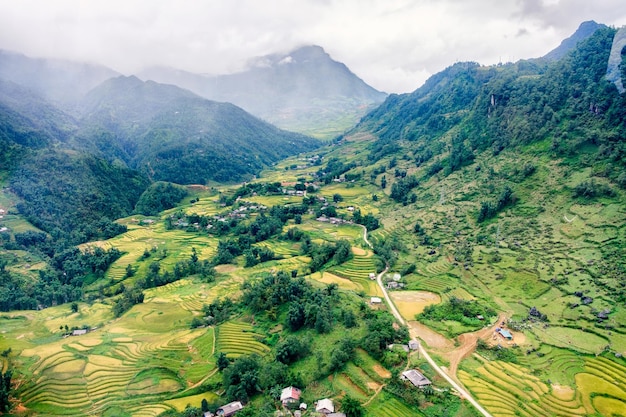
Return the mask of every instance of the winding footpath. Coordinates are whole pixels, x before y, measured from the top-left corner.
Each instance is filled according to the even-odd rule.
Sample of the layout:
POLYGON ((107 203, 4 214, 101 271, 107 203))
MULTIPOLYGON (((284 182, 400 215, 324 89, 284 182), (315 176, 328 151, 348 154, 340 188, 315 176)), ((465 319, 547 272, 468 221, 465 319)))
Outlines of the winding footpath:
MULTIPOLYGON (((492 415, 487 411, 472 397, 470 393, 461 386, 448 375, 444 371, 430 356, 421 343, 418 343, 420 353, 440 376, 444 378, 460 395, 464 399, 471 403, 484 417, 492 417, 492 415)), ((399 323, 406 326, 406 322, 399 312, 389 296, 382 282, 382 277, 389 269, 387 266, 384 271, 377 275, 377 282, 392 313, 399 323)), ((369 247, 373 249, 373 247, 367 238, 367 230, 365 226, 362 227, 364 231, 363 236, 364 240, 369 247)))

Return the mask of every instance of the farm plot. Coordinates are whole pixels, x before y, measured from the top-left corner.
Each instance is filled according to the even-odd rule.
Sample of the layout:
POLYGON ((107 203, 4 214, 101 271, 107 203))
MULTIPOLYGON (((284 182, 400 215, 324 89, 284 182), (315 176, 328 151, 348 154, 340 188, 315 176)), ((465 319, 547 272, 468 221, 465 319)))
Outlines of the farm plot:
POLYGON ((241 322, 231 321, 219 326, 217 332, 217 350, 224 353, 228 358, 235 358, 244 355, 256 353, 262 356, 269 351, 269 347, 258 341, 264 337, 254 332, 253 328, 250 324, 241 322))
POLYGON ((431 292, 436 293, 442 295, 452 288, 455 288, 458 284, 458 279, 455 278, 448 275, 441 276, 435 276, 415 279, 411 279, 407 286, 411 290, 422 290, 431 292))
POLYGON ((384 398, 378 398, 367 407, 366 408, 366 417, 416 417, 425 416, 418 409, 409 407, 395 397, 387 396, 384 398))
POLYGON ((359 255, 355 254, 353 258, 347 262, 339 266, 332 268, 330 272, 340 277, 346 278, 359 285, 367 295, 382 295, 381 291, 376 282, 376 281, 369 278, 370 273, 375 273, 376 269, 374 262, 372 253, 369 251, 364 255, 359 255))
POLYGON ((421 313, 427 305, 437 304, 441 302, 441 297, 435 293, 423 291, 397 291, 395 292, 390 292, 390 296, 403 317, 408 320, 413 320, 417 314, 421 313))
POLYGON ((584 370, 575 374, 575 391, 561 385, 547 385, 526 368, 513 364, 497 361, 484 363, 471 374, 465 371, 459 371, 459 378, 476 396, 479 401, 495 416, 560 416, 567 417, 592 415, 596 413, 603 415, 611 415, 617 410, 626 409, 626 367, 615 363, 605 358, 586 358, 584 370), (610 398, 610 401, 596 401, 595 398, 610 398), (603 414, 608 410, 612 411, 608 414, 603 414))
MULTIPOLYGON (((111 328, 109 332, 95 332, 88 335, 59 340, 53 343, 23 350, 20 356, 31 364, 24 375, 29 375, 17 392, 26 407, 35 412, 47 415, 79 415, 100 414, 105 410, 119 406, 127 410, 147 399, 154 406, 190 384, 197 383, 215 369, 213 354, 213 334, 211 329, 169 331, 162 327, 163 333, 149 333, 148 326, 141 331, 128 331, 121 327, 111 328)), ((118 321, 118 327, 142 321, 143 317, 140 313, 134 317, 129 314, 118 321)))

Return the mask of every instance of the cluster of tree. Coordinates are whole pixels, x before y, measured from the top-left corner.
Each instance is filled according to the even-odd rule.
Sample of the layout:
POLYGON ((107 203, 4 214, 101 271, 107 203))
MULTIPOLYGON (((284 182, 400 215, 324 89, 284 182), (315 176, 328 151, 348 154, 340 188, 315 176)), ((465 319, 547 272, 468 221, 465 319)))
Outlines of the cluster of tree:
POLYGON ((134 288, 130 289, 125 289, 122 293, 121 297, 115 300, 113 305, 112 310, 114 317, 119 317, 135 305, 143 303, 144 299, 143 291, 139 288, 134 288))
POLYGON ((474 155, 471 149, 468 148, 465 143, 465 135, 455 135, 451 142, 451 147, 448 159, 448 165, 446 171, 446 175, 451 173, 470 163, 474 161, 474 155))
POLYGON ((424 311, 416 316, 418 320, 441 321, 447 320, 456 321, 469 326, 480 326, 483 322, 477 316, 482 316, 484 320, 488 320, 493 317, 497 317, 497 312, 492 308, 484 305, 474 300, 463 300, 452 296, 449 301, 440 304, 427 306, 424 311))
POLYGON ((11 392, 11 387, 12 371, 9 367, 5 372, 0 373, 0 413, 7 413, 10 409, 11 405, 9 400, 9 396, 11 392))
POLYGON ((599 183, 593 179, 581 182, 574 189, 573 194, 574 198, 591 199, 598 197, 614 197, 616 194, 614 190, 609 186, 603 183, 599 183))
POLYGON ((168 271, 161 272, 161 266, 159 262, 155 261, 150 264, 148 268, 148 272, 145 277, 137 281, 137 286, 144 289, 159 287, 192 275, 199 274, 205 279, 209 281, 213 281, 215 274, 215 270, 212 263, 207 260, 199 260, 196 250, 192 247, 192 253, 188 259, 179 261, 175 264, 172 272, 168 271))
POLYGON ((356 341, 349 337, 345 337, 338 342, 331 350, 330 360, 328 366, 329 372, 336 372, 342 370, 348 362, 354 359, 355 349, 357 345, 356 341))
POLYGON ((249 197, 255 195, 275 195, 282 194, 282 186, 280 182, 270 182, 266 183, 258 182, 253 183, 246 183, 237 189, 231 194, 221 194, 219 198, 219 202, 227 206, 233 205, 238 198, 249 197))
POLYGON ((420 244, 428 246, 433 245, 437 242, 428 234, 426 232, 419 222, 416 222, 415 226, 414 224, 413 232, 418 236, 420 240, 420 244))
POLYGON ((374 252, 379 258, 380 262, 377 266, 377 271, 380 272, 387 266, 391 268, 394 266, 398 258, 398 253, 406 250, 404 244, 399 240, 392 236, 390 236, 385 239, 377 239, 372 241, 374 252))
POLYGON ((351 246, 350 242, 344 239, 341 239, 334 243, 313 243, 309 238, 302 241, 301 248, 301 252, 305 255, 311 257, 311 261, 309 264, 309 268, 311 272, 315 272, 319 270, 332 260, 335 265, 341 264, 347 261, 353 257, 351 246))
POLYGON ((395 201, 404 205, 415 202, 417 198, 415 194, 410 191, 419 185, 419 180, 413 175, 409 175, 396 181, 392 186, 390 197, 395 201))
POLYGON ((42 308, 77 300, 81 298, 83 293, 82 289, 83 285, 90 283, 101 277, 111 264, 122 255, 115 247, 107 251, 97 247, 82 252, 76 246, 59 253, 49 260, 48 268, 39 271, 39 279, 33 283, 24 281, 22 277, 6 269, 6 261, 0 261, 0 311, 7 311, 15 309, 33 309, 42 308))
POLYGON ((306 337, 302 337, 294 335, 288 335, 277 343, 275 347, 275 358, 277 361, 288 365, 304 357, 310 353, 311 340, 306 337))
POLYGON ((347 163, 337 158, 329 158, 325 167, 317 171, 316 176, 322 183, 329 184, 334 179, 339 178, 343 174, 352 169, 356 167, 355 162, 347 163))
POLYGON ((286 321, 286 325, 290 330, 295 331, 303 327, 315 329, 319 333, 327 333, 331 330, 335 320, 332 301, 336 291, 337 286, 331 284, 324 290, 314 288, 302 277, 293 278, 282 270, 275 274, 267 274, 255 282, 246 281, 243 285, 242 303, 255 312, 265 312, 273 315, 278 308, 284 308, 288 310, 286 321))
POLYGON ((181 200, 187 196, 188 192, 186 188, 172 183, 159 181, 152 184, 142 193, 135 207, 135 212, 145 215, 152 216, 157 214, 164 210, 174 207, 181 200))
MULTIPOLYGON (((221 323, 225 321, 240 307, 229 298, 224 298, 222 299, 216 299, 207 305, 203 305, 202 311, 204 315, 204 319, 202 324, 211 325, 221 323)), ((192 327, 198 327, 193 325, 194 321, 192 322, 192 327)), ((200 321, 195 321, 197 323, 200 321)))
POLYGON ((509 186, 505 186, 503 190, 498 198, 495 202, 491 201, 485 201, 481 202, 481 206, 478 213, 477 220, 479 223, 492 218, 496 216, 500 211, 516 202, 516 197, 512 190, 509 186))
POLYGON ((245 264, 243 265, 246 267, 251 267, 261 263, 269 261, 275 259, 275 253, 270 249, 266 247, 261 247, 253 246, 243 252, 245 264))
POLYGON ((365 313, 365 320, 367 328, 367 333, 361 341, 360 346, 375 358, 381 360, 388 351, 387 346, 395 342, 407 343, 409 339, 409 334, 407 326, 398 327, 397 331, 394 327, 394 321, 393 317, 389 312, 370 310, 365 313))
POLYGON ((292 385, 297 386, 303 386, 302 382, 300 378, 289 371, 289 367, 284 363, 276 361, 268 361, 255 354, 254 355, 242 356, 236 359, 223 370, 223 387, 225 391, 225 396, 230 400, 237 400, 246 402, 254 395, 261 392, 270 391, 277 391, 279 396, 281 387, 292 385))
POLYGON ((368 231, 372 231, 378 229, 380 226, 379 220, 373 215, 369 213, 362 215, 360 209, 355 209, 353 213, 352 219, 354 223, 359 224, 365 226, 368 231))

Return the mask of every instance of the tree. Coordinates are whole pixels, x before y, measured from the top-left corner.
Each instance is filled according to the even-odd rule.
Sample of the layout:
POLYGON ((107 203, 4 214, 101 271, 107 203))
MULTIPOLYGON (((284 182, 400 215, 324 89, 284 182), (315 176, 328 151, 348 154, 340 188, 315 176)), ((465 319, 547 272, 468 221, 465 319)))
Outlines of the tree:
POLYGON ((362 406, 358 400, 346 394, 342 402, 342 409, 346 416, 347 417, 360 417, 364 416, 364 410, 362 406))
POLYGON ((78 304, 75 302, 74 301, 71 305, 71 310, 73 313, 77 313, 79 308, 78 304))
POLYGON ((10 408, 9 396, 11 388, 12 369, 8 369, 4 374, 0 374, 0 414, 3 413, 8 412, 10 408))
POLYGON ((201 402, 201 410, 205 413, 209 411, 209 405, 207 400, 205 399, 207 398, 203 398, 201 402))
POLYGON ((227 368, 230 364, 229 360, 223 352, 220 352, 217 358, 216 364, 217 364, 219 370, 221 371, 227 368))
POLYGON ((343 201, 343 198, 341 194, 337 193, 333 194, 333 202, 337 203, 343 201))

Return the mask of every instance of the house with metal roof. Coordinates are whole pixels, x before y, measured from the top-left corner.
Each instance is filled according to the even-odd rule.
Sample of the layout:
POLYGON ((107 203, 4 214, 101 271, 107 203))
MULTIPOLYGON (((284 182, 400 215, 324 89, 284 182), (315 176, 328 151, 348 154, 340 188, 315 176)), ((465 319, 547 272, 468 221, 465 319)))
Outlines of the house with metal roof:
POLYGON ((421 388, 428 385, 431 385, 431 381, 418 371, 414 369, 410 369, 402 373, 401 379, 406 381, 407 380, 412 383, 415 387, 421 388))

